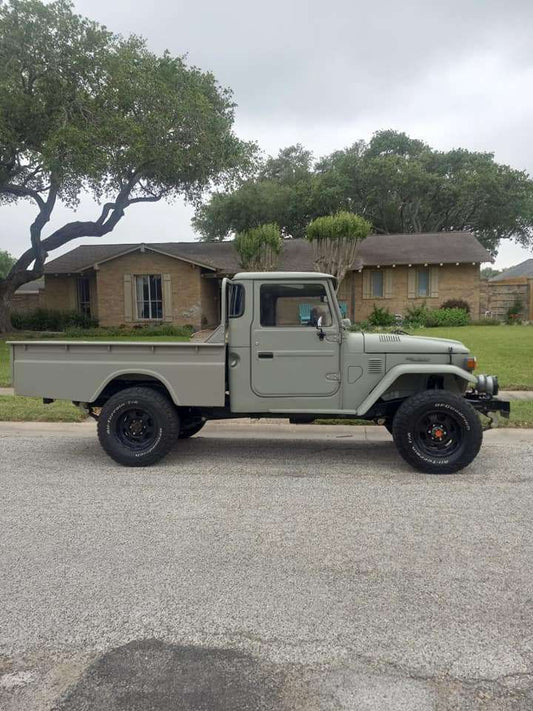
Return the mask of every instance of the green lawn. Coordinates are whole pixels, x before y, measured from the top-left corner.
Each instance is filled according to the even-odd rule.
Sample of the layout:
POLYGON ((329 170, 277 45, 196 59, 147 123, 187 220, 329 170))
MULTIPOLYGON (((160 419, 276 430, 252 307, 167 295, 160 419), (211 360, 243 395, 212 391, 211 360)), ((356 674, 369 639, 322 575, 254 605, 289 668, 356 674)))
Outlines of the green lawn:
POLYGON ((58 401, 48 405, 44 405, 41 399, 37 398, 16 397, 10 396, 0 396, 0 421, 61 422, 80 422, 86 420, 86 415, 78 408, 73 405, 69 402, 62 401, 58 401))
POLYGON ((427 328, 408 331, 414 335, 433 337, 451 338, 463 342, 478 359, 478 367, 475 373, 483 373, 497 375, 502 389, 515 390, 533 390, 533 326, 502 326, 471 326, 448 328, 427 328))

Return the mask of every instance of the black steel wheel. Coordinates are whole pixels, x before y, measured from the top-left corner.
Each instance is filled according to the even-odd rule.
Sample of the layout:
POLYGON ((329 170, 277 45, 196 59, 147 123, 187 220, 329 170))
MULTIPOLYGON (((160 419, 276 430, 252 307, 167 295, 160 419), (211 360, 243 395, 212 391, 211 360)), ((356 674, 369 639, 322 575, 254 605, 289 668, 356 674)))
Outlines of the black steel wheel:
POLYGON ((118 463, 129 466, 148 466, 158 461, 168 453, 178 438, 180 430, 180 422, 175 406, 165 395, 149 387, 135 387, 123 390, 112 396, 102 408, 98 421, 98 436, 103 449, 118 463))
POLYGON ((468 466, 479 452, 483 435, 481 422, 476 412, 465 399, 455 394, 440 390, 428 390, 407 399, 399 408, 393 421, 393 437, 398 450, 402 457, 415 468, 426 473, 454 473, 468 466))
POLYGON ((179 437, 181 439, 186 439, 191 437, 198 433, 202 429, 206 423, 206 420, 203 418, 198 418, 198 419, 182 421, 181 426, 179 437))

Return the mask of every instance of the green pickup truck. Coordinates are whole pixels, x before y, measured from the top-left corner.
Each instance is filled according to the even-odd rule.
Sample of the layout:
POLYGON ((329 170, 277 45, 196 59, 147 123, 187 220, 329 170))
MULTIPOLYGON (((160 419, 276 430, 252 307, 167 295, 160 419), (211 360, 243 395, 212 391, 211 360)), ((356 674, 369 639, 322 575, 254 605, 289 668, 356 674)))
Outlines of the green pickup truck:
POLYGON ((509 414, 509 404, 497 399, 498 383, 494 376, 472 374, 477 361, 460 341, 415 337, 399 333, 370 334, 349 331, 350 321, 343 319, 336 296, 334 278, 324 273, 241 273, 223 281, 221 325, 206 343, 143 342, 23 341, 11 342, 13 378, 16 394, 42 397, 47 403, 59 398, 73 401, 98 420, 98 435, 103 448, 116 461, 127 466, 145 466, 155 463, 168 453, 178 439, 195 435, 209 419, 280 417, 295 423, 311 422, 316 418, 361 418, 384 425, 391 433, 400 455, 418 470, 429 473, 454 473, 469 465, 481 448, 483 429, 477 412, 509 414))

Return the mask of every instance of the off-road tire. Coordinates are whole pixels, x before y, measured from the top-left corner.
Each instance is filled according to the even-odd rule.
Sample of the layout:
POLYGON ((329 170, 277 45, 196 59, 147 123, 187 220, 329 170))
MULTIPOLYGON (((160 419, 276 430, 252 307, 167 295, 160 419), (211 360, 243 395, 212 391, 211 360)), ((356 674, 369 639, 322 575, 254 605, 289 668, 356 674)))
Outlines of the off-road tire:
POLYGON ((196 420, 189 424, 187 420, 182 420, 181 425, 179 436, 180 439, 186 439, 191 437, 198 433, 202 429, 206 423, 206 419, 203 419, 199 421, 196 420))
POLYGON ((482 443, 483 433, 482 427, 478 414, 465 399, 455 394, 440 390, 424 391, 405 400, 396 412, 393 422, 393 438, 399 453, 408 463, 421 472, 432 474, 450 474, 458 472, 470 464, 478 453, 482 443), (439 435, 444 428, 445 434, 442 438, 435 437, 434 430, 439 435))
POLYGON ((110 457, 122 465, 136 467, 152 465, 163 458, 172 448, 178 439, 180 431, 180 420, 174 404, 163 394, 149 387, 133 387, 122 390, 111 397, 102 408, 98 421, 98 435, 101 446, 110 457), (148 424, 146 428, 148 434, 143 443, 142 430, 144 419, 148 424), (132 422, 128 429, 128 422, 132 422))

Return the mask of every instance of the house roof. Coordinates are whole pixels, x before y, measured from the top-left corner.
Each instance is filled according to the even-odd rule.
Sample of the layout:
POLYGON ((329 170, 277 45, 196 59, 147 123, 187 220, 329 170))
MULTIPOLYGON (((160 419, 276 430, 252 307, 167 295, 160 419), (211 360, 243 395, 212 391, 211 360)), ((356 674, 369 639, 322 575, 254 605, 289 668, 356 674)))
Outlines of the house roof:
POLYGON ((29 294, 38 293, 42 288, 43 290, 45 285, 44 282, 44 277, 24 284, 17 289, 16 294, 29 294))
MULTIPOLYGON (((387 235, 371 235, 361 243, 352 268, 359 269, 364 266, 402 264, 487 262, 492 261, 492 257, 471 233, 464 232, 387 235)), ((96 264, 116 258, 123 254, 140 249, 157 252, 188 261, 221 273, 233 274, 239 270, 238 258, 231 242, 173 242, 169 243, 128 244, 100 244, 80 246, 45 265, 45 274, 60 274, 81 272, 91 268, 96 264)), ((281 271, 292 271, 313 270, 314 265, 312 245, 304 239, 288 239, 284 241, 279 267, 281 271)))
POLYGON ((514 266, 491 278, 490 281, 498 281, 511 278, 522 277, 533 277, 533 258, 530 258, 519 264, 514 266))

